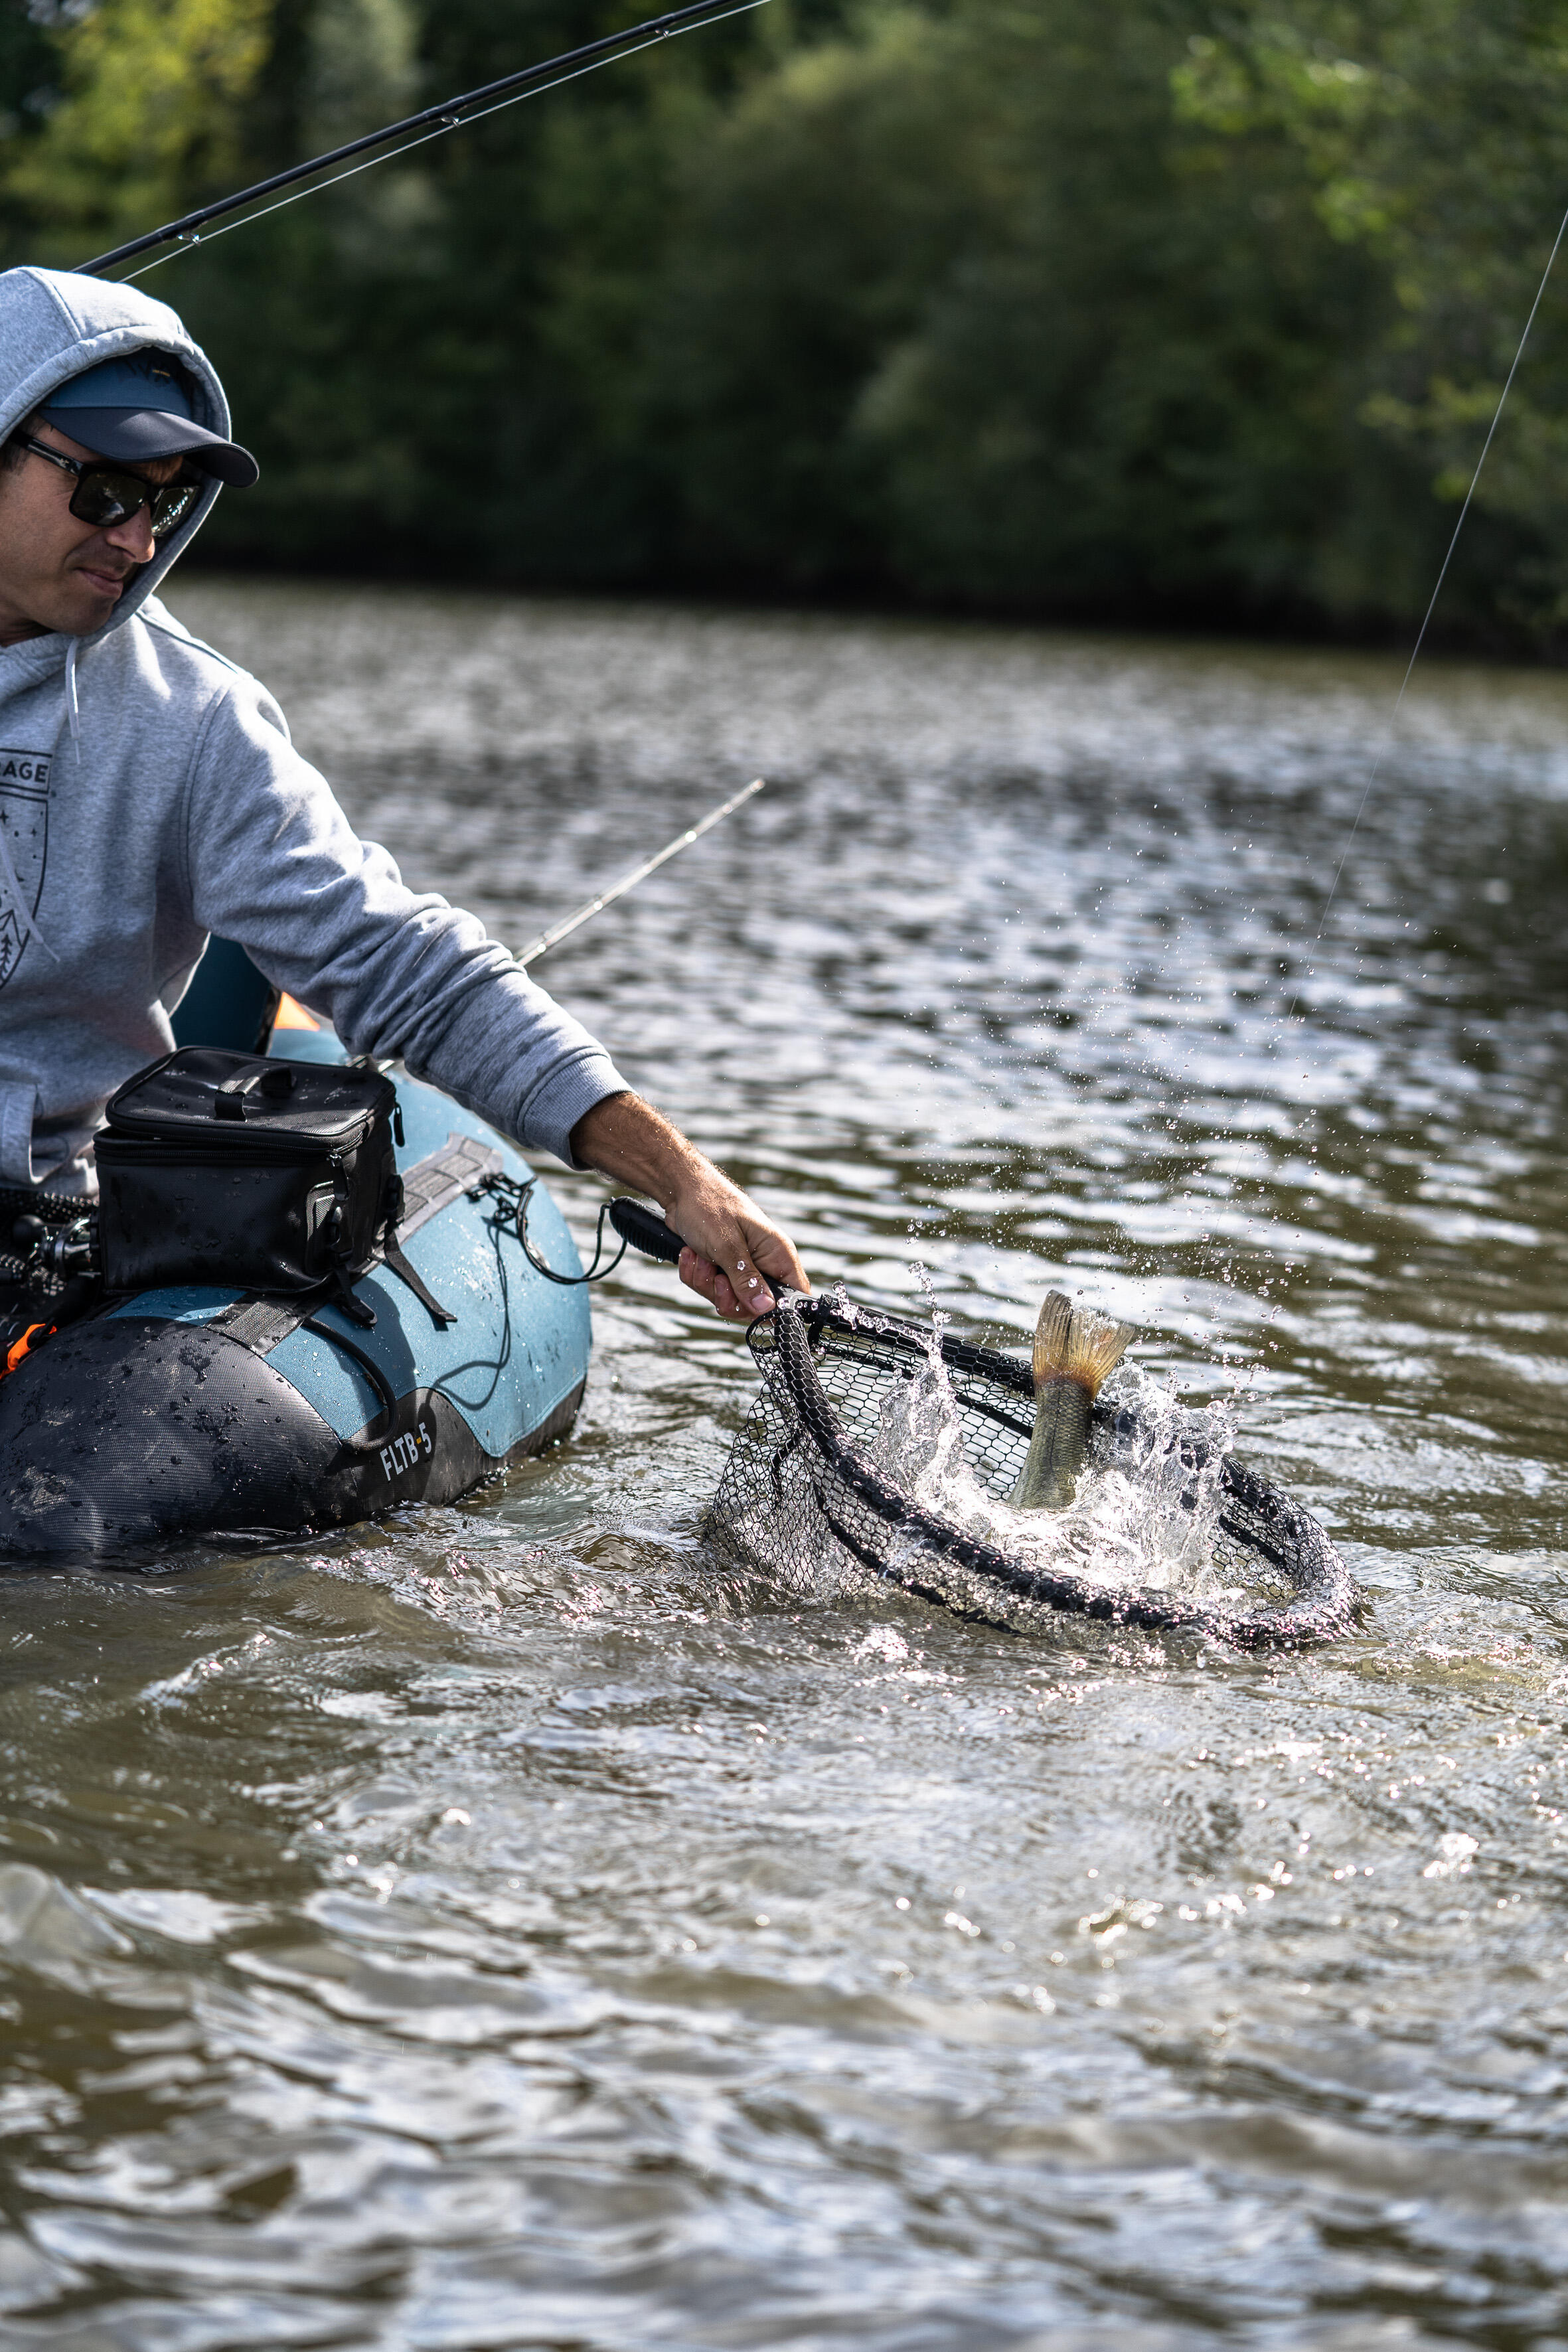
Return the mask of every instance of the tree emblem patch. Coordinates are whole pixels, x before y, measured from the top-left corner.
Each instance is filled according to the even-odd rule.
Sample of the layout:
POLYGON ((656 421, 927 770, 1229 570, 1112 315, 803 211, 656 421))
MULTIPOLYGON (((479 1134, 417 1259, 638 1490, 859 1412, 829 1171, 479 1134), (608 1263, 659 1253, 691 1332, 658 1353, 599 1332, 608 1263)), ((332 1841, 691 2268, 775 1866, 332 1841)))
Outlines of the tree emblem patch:
POLYGON ((43 886, 47 855, 50 754, 0 748, 0 988, 9 982, 26 949, 43 886))

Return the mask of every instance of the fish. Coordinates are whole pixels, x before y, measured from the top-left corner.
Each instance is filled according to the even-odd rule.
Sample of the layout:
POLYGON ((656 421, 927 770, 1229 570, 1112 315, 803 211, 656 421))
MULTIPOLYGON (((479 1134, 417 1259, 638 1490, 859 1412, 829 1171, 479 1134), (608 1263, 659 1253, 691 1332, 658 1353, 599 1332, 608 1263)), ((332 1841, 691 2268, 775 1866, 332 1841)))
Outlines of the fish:
POLYGON ((1138 1327, 1117 1320, 1090 1307, 1075 1307, 1064 1294, 1052 1290, 1042 1304, 1034 1341, 1032 1372, 1036 1394, 1035 1421, 1026 1464, 1009 1499, 1014 1508, 1063 1510, 1072 1502, 1086 1455, 1091 1406, 1102 1384, 1132 1340, 1140 1336, 1138 1327))

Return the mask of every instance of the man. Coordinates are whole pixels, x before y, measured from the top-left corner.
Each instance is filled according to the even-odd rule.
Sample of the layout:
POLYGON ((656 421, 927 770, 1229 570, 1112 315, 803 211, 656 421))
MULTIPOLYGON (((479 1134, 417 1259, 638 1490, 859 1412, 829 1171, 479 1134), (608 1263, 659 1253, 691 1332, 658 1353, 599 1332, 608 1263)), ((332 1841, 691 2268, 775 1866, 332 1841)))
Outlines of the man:
POLYGON ((238 940, 271 982, 324 1012, 353 1052, 396 1057, 516 1139, 653 1197, 687 1244, 679 1274, 723 1316, 745 1320, 772 1306, 769 1278, 805 1286, 793 1245, 726 1177, 621 1079, 602 1046, 537 987, 473 918, 405 887, 387 853, 355 837, 323 780, 291 749, 282 714, 258 683, 192 637, 153 594, 226 483, 244 488, 258 478, 254 459, 228 437, 229 410, 216 373, 172 310, 123 285, 26 268, 0 274, 0 1184, 90 1190, 92 1138, 108 1096, 131 1072, 171 1049, 170 1020, 212 932, 238 940))

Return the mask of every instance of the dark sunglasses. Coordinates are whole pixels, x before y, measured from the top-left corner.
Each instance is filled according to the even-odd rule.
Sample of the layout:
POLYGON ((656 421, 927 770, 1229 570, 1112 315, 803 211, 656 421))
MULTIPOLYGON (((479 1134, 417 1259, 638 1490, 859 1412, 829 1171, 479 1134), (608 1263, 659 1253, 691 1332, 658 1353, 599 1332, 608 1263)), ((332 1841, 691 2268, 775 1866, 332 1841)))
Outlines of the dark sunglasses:
POLYGON ((153 537, 161 540, 187 516, 202 494, 204 481, 182 478, 160 487, 143 477, 106 463, 79 461, 26 435, 16 435, 14 442, 77 478, 77 487, 68 503, 71 515, 95 527, 111 527, 128 520, 143 506, 149 508, 153 537))

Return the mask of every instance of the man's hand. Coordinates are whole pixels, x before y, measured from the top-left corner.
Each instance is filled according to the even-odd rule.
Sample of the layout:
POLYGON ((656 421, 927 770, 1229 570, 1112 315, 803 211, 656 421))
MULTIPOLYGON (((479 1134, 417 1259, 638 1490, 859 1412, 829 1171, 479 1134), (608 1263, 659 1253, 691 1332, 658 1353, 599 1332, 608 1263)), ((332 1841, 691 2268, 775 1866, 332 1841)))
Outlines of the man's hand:
POLYGON ((681 1281, 702 1296, 726 1318, 749 1321, 775 1304, 769 1279, 806 1293, 810 1286, 792 1244, 726 1176, 651 1106, 629 1091, 604 1099, 576 1123, 569 1138, 576 1160, 658 1201, 668 1223, 687 1244, 678 1265, 681 1281))

